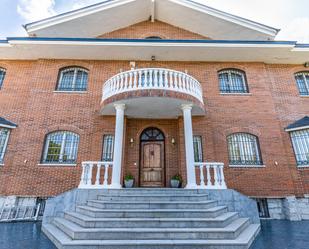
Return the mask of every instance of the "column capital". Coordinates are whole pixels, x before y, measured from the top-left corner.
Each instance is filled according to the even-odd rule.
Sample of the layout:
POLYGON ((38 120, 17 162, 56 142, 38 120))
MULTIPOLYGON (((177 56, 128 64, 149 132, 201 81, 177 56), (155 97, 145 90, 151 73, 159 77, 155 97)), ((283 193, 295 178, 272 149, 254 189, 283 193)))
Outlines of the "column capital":
POLYGON ((192 110, 193 105, 191 104, 182 104, 181 107, 182 110, 192 110))
POLYGON ((125 104, 114 104, 115 109, 118 110, 125 110, 126 106, 125 104))

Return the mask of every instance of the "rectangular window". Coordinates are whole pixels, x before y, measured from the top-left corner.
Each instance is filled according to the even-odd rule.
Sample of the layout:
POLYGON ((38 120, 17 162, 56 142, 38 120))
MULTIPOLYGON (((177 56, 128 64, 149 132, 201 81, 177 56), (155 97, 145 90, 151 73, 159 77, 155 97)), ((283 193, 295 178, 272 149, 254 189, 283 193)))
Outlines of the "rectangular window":
POLYGON ((200 136, 193 136, 194 153, 194 158, 195 162, 203 162, 203 156, 202 141, 202 137, 200 136))
POLYGON ((0 128, 0 164, 3 164, 3 161, 7 145, 9 136, 10 130, 5 128, 0 128))
POLYGON ((303 72, 296 74, 295 77, 298 87, 300 94, 300 95, 304 96, 308 96, 309 94, 309 72, 303 72))
POLYGON ((309 166, 309 129, 305 129, 303 130, 295 131, 290 133, 291 138, 297 163, 298 166, 309 166))
POLYGON ((102 161, 107 162, 111 162, 113 161, 114 143, 114 135, 108 134, 109 135, 104 135, 103 140, 103 148, 102 157, 102 161))

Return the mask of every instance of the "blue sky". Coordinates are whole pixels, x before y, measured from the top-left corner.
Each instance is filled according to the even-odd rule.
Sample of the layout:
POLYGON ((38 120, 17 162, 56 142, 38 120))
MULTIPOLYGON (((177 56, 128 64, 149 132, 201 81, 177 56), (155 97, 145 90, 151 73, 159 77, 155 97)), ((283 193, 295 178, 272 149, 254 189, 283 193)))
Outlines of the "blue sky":
MULTIPOLYGON (((224 11, 244 17, 277 28, 282 29, 276 40, 295 40, 304 43, 309 43, 309 0, 194 0, 224 11)), ((74 9, 82 7, 102 1, 103 0, 0 0, 1 4, 0 15, 0 37, 3 38, 13 36, 25 36, 27 35, 22 26, 24 24, 64 12, 74 9)))

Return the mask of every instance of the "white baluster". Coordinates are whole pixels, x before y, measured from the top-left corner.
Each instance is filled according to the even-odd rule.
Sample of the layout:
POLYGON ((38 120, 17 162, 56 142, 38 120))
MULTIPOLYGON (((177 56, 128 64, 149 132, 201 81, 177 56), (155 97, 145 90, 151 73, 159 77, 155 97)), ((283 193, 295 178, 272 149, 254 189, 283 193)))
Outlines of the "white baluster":
POLYGON ((203 166, 202 162, 199 167, 200 167, 200 187, 205 188, 204 171, 203 173, 204 164, 203 166))
POLYGON ((137 89, 137 71, 134 71, 134 76, 133 89, 137 89))
POLYGON ((150 69, 149 72, 149 87, 153 88, 151 87, 155 86, 153 84, 153 70, 150 69))
POLYGON ((79 186, 79 188, 84 187, 86 182, 85 181, 86 166, 86 164, 84 163, 82 163, 82 171, 81 178, 79 186))
POLYGON ((176 72, 172 73, 174 74, 174 86, 177 91, 179 89, 177 79, 177 73, 176 72))
POLYGON ((120 88, 120 75, 117 75, 116 78, 117 78, 116 81, 117 81, 116 86, 115 92, 118 92, 120 88))
POLYGON ((224 170, 223 172, 224 165, 222 164, 218 167, 220 168, 221 182, 221 188, 226 189, 227 187, 225 181, 224 170))
POLYGON ((131 89, 132 89, 133 79, 133 73, 131 72, 129 72, 129 79, 128 88, 131 89))
POLYGON ((159 70, 159 88, 163 88, 163 70, 159 70))
POLYGON ((164 81, 164 87, 168 89, 170 86, 168 79, 168 71, 166 70, 164 71, 164 75, 165 81, 164 79, 165 83, 164 81))
POLYGON ((214 186, 217 190, 219 188, 218 173, 218 165, 214 164, 213 166, 214 174, 214 186))
POLYGON ((97 167, 96 178, 95 185, 98 186, 100 185, 100 178, 101 164, 99 163, 97 163, 97 167))
POLYGON ((169 72, 170 76, 170 88, 173 89, 174 87, 173 74, 173 72, 171 71, 169 72))
POLYGON ((140 71, 138 72, 139 76, 138 83, 138 88, 141 88, 142 86, 142 71, 140 71))
POLYGON ((149 83, 149 79, 148 74, 149 74, 148 70, 144 70, 144 86, 142 87, 147 87, 149 83))
POLYGON ((105 189, 108 185, 108 178, 109 164, 105 164, 104 167, 104 176, 103 187, 105 187, 105 189))
POLYGON ((211 188, 212 184, 211 179, 210 169, 210 165, 206 164, 207 178, 207 187, 210 188, 211 188))
POLYGON ((183 91, 184 89, 184 83, 182 79, 182 74, 180 73, 178 73, 178 77, 179 87, 180 91, 183 91))
POLYGON ((158 83, 158 70, 154 70, 154 84, 153 84, 155 88, 158 88, 159 84, 158 83))
POLYGON ((129 75, 130 74, 126 73, 124 75, 124 82, 122 90, 125 91, 128 87, 128 79, 129 75))

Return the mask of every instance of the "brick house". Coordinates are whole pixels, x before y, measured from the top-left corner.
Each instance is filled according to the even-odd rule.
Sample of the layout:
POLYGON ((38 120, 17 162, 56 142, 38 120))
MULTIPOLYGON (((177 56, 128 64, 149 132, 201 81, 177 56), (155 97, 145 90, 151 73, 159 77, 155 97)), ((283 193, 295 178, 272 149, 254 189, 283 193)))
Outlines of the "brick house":
POLYGON ((266 202, 271 218, 309 219, 309 212, 302 205, 308 206, 309 176, 309 45, 286 41, 275 41, 276 29, 186 0, 172 1, 122 1, 116 0, 105 2, 25 25, 29 37, 13 37, 0 41, 0 191, 4 205, 25 201, 31 202, 39 198, 48 198, 76 188, 121 188, 127 175, 133 175, 135 187, 169 187, 173 176, 180 175, 183 180, 182 186, 191 189, 200 188, 233 189, 257 200, 262 210, 266 202))

